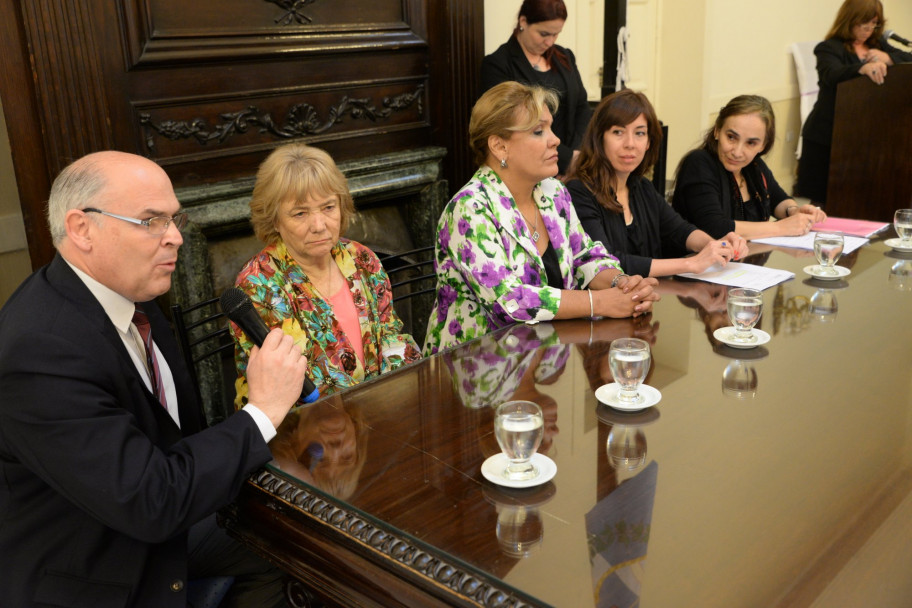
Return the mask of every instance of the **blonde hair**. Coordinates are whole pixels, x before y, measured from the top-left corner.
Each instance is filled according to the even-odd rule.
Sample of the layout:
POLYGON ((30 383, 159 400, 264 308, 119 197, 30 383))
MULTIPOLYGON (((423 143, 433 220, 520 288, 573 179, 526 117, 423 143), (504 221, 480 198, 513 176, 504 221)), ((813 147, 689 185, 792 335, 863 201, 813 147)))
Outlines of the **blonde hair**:
POLYGON ((257 238, 268 244, 273 244, 280 238, 276 225, 281 204, 289 200, 302 201, 312 196, 318 197, 334 195, 338 198, 341 214, 341 233, 344 233, 355 210, 346 179, 330 156, 325 151, 300 143, 291 143, 275 149, 259 167, 250 205, 252 227, 257 238))
POLYGON ((469 126, 469 142, 475 162, 479 166, 486 163, 489 153, 488 138, 494 135, 508 140, 513 133, 530 130, 540 122, 545 105, 553 115, 558 109, 558 95, 553 91, 536 86, 530 86, 508 80, 493 87, 479 98, 472 110, 469 126))

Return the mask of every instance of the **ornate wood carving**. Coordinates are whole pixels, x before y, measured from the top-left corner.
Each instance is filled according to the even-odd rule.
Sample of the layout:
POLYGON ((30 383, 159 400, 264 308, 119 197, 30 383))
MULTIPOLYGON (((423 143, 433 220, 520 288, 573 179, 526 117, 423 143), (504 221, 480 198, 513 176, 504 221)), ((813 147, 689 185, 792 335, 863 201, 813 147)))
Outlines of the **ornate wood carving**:
POLYGON ((245 133, 252 127, 258 127, 261 134, 269 133, 278 138, 291 138, 324 133, 343 120, 346 116, 352 119, 367 119, 373 122, 387 118, 394 112, 401 111, 416 103, 419 116, 423 114, 423 85, 419 85, 413 92, 383 98, 380 109, 368 98, 352 98, 344 95, 339 103, 329 108, 327 119, 321 119, 317 109, 311 104, 304 102, 293 105, 288 111, 283 122, 279 124, 274 120, 270 112, 260 110, 256 105, 250 105, 242 110, 219 114, 221 121, 212 127, 205 118, 196 118, 190 121, 165 120, 158 123, 153 122, 151 113, 139 113, 139 124, 144 127, 146 145, 149 151, 155 153, 155 134, 173 141, 194 138, 201 146, 214 142, 220 145, 236 134, 245 133))
POLYGON ((266 470, 262 470, 251 477, 250 483, 302 514, 318 520, 340 532, 344 537, 385 559, 407 568, 410 572, 424 577, 435 586, 442 586, 458 597, 484 607, 497 608, 532 608, 530 604, 520 598, 511 590, 495 579, 483 578, 467 571, 464 567, 441 555, 430 553, 394 529, 366 519, 321 496, 309 491, 305 486, 294 484, 266 470))
POLYGON ((275 22, 281 25, 289 25, 294 22, 301 24, 310 24, 313 20, 302 12, 304 7, 308 5, 316 2, 316 0, 266 0, 266 1, 277 5, 286 11, 283 15, 275 19, 275 22))
POLYGON ((51 181, 68 162, 95 150, 113 149, 154 155, 178 188, 214 184, 252 175, 267 152, 290 134, 305 133, 307 140, 326 149, 339 161, 389 154, 438 143, 450 151, 444 167, 452 192, 473 172, 465 140, 469 111, 476 96, 477 71, 483 52, 483 0, 368 0, 296 2, 288 0, 282 5, 265 0, 114 0, 6 0, 0 3, 0 45, 5 61, 0 85, 33 267, 50 261, 54 253, 43 213, 51 181), (338 106, 345 95, 347 107, 334 110, 345 120, 331 123, 330 108, 338 106), (292 22, 282 26, 291 9, 292 22), (419 91, 413 101, 405 94, 419 91))

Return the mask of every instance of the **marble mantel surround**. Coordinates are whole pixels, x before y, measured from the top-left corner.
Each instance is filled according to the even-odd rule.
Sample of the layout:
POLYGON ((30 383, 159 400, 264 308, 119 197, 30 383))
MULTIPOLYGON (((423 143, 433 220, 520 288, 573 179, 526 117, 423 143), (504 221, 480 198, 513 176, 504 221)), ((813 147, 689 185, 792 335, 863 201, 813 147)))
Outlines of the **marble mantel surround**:
MULTIPOLYGON (((439 147, 425 147, 412 150, 342 162, 338 165, 346 176, 357 212, 346 235, 373 248, 390 253, 433 244, 437 221, 448 198, 447 183, 442 178, 441 164, 447 150, 439 147)), ((255 180, 252 176, 233 181, 176 189, 176 195, 189 215, 189 221, 183 232, 184 241, 170 291, 162 304, 165 309, 176 303, 186 306, 215 297, 233 283, 234 277, 245 261, 263 246, 253 236, 249 221, 249 202, 255 180)), ((221 370, 213 366, 197 366, 204 403, 210 421, 222 419, 230 413, 227 407, 229 386, 221 379, 221 370)))

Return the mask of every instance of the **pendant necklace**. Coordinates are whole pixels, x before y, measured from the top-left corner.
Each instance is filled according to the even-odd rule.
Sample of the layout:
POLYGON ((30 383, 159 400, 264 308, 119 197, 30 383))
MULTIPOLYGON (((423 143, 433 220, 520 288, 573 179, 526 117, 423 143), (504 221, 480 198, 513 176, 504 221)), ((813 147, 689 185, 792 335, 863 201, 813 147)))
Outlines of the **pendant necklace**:
MULTIPOLYGON (((538 231, 538 221, 539 215, 536 208, 534 227, 532 228, 532 232, 531 237, 534 243, 538 242, 540 238, 540 234, 538 231)), ((528 227, 528 220, 527 223, 528 227)))

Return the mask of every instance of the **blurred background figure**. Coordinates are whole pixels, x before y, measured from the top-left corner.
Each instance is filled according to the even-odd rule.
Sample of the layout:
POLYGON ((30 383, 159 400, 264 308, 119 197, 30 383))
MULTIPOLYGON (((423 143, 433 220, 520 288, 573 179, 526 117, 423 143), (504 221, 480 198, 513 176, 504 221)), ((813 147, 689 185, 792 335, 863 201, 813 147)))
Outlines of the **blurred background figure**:
MULTIPOLYGON (((327 152, 297 143, 275 149, 259 168, 250 204, 252 224, 257 237, 267 244, 239 273, 235 284, 248 295, 269 328, 279 327, 293 338, 308 360, 310 377, 323 395, 378 375, 420 358, 420 352, 412 336, 402 333, 402 323, 394 311, 389 280, 376 255, 362 244, 341 238, 355 209, 345 178, 327 152)), ((236 407, 245 405, 248 393, 245 373, 252 342, 232 323, 238 373, 236 407)))
POLYGON ((677 170, 673 200, 674 209, 686 219, 718 240, 733 231, 747 239, 775 236, 793 236, 807 234, 813 224, 826 219, 826 214, 814 205, 800 205, 785 193, 762 158, 771 148, 775 139, 775 116, 768 99, 755 95, 742 95, 732 99, 721 109, 713 127, 707 131, 701 146, 685 155, 677 170), (772 217, 778 221, 767 221, 772 217))
POLYGON ((885 19, 881 0, 846 0, 839 9, 835 19, 823 42, 815 46, 819 91, 817 100, 803 127, 802 155, 799 164, 795 195, 808 198, 817 204, 826 204, 831 145, 836 101, 837 84, 864 75, 877 84, 883 84, 889 67, 897 63, 912 62, 912 54, 892 47, 884 36, 885 19))
POLYGON ((662 140, 661 126, 652 105, 644 94, 625 89, 607 96, 598 106, 585 134, 580 155, 566 182, 581 224, 592 239, 600 242, 616 257, 627 272, 644 276, 663 276, 686 272, 701 273, 713 264, 724 265, 747 254, 746 240, 731 231, 718 241, 686 221, 670 207, 644 175, 656 163, 662 140), (694 257, 675 257, 680 252, 698 252, 694 257))
POLYGON ((582 137, 591 115, 586 92, 572 51, 555 43, 567 20, 567 10, 563 0, 525 0, 520 8, 516 25, 511 38, 483 60, 481 70, 481 88, 483 92, 502 82, 516 81, 531 85, 538 85, 558 93, 560 107, 554 112, 552 130, 560 140, 558 147, 558 174, 562 176, 568 172, 572 161, 578 153, 582 137))
POLYGON ((470 146, 480 167, 470 181, 448 203, 439 219, 436 251, 437 297, 429 321, 424 350, 429 354, 517 322, 531 322, 592 316, 625 317, 647 313, 658 296, 653 291, 656 280, 623 274, 617 260, 599 243, 592 241, 580 224, 565 186, 553 177, 557 172, 557 138, 551 130, 552 112, 558 107, 555 93, 515 82, 504 82, 487 91, 473 107, 469 130, 470 146))

